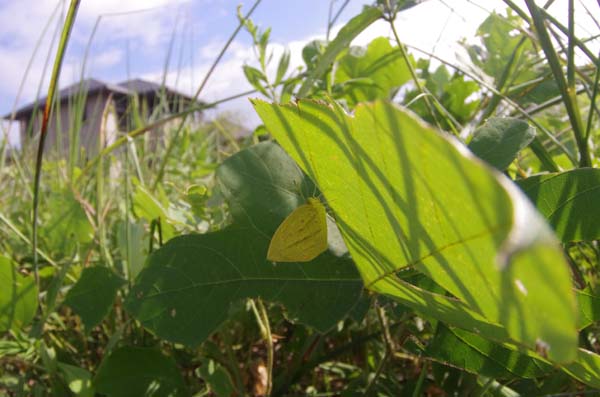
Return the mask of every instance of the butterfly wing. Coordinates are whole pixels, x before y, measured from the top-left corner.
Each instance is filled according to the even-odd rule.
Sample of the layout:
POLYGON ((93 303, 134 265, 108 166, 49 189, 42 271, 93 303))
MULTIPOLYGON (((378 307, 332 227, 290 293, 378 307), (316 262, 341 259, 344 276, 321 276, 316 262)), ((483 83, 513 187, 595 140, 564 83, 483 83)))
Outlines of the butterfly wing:
POLYGON ((282 223, 278 228, 272 238, 269 247, 267 255, 267 259, 274 262, 305 262, 310 261, 315 258, 327 249, 327 235, 326 212, 324 207, 316 198, 309 198, 308 203, 300 206, 293 211, 282 223))

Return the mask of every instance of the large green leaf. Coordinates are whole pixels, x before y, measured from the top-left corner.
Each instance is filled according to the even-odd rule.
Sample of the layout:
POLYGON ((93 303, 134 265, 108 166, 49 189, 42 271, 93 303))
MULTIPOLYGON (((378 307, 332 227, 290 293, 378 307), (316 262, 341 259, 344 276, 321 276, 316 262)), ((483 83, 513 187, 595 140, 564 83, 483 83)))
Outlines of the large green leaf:
POLYGON ((181 397, 189 395, 180 372, 173 359, 164 355, 159 351, 153 348, 129 347, 123 347, 114 351, 103 360, 93 381, 96 392, 111 397, 181 397))
POLYGON ((38 290, 32 277, 19 274, 17 268, 13 262, 8 258, 0 256, 0 284, 2 287, 0 290, 0 331, 15 330, 19 329, 31 322, 36 312, 38 303, 37 296, 38 290))
MULTIPOLYGON (((314 179, 329 202, 346 243, 367 287, 377 292, 389 295, 418 310, 436 313, 436 317, 460 327, 469 327, 444 308, 438 295, 435 306, 428 303, 434 294, 424 296, 397 278, 396 272, 407 267, 413 267, 425 274, 457 298, 464 307, 494 323, 504 326, 511 340, 535 349, 545 350, 552 359, 565 363, 575 357, 577 342, 575 297, 571 290, 569 270, 562 256, 562 250, 543 220, 513 185, 501 175, 473 160, 459 144, 420 123, 409 114, 389 103, 377 102, 357 106, 353 116, 348 116, 340 106, 302 100, 298 104, 278 105, 257 101, 253 103, 266 126, 303 169, 314 179)), ((456 314, 461 311, 455 302, 456 314)))
POLYGON ((381 37, 373 40, 366 49, 359 47, 351 47, 338 61, 335 74, 335 83, 343 83, 344 90, 341 98, 345 99, 350 107, 354 107, 357 103, 379 99, 389 99, 393 91, 408 81, 411 77, 409 69, 397 48, 393 48, 387 38, 381 37))
POLYGON ((147 265, 138 277, 127 302, 127 307, 143 325, 165 339, 190 345, 198 345, 225 320, 231 302, 248 297, 259 297, 284 304, 289 316, 322 331, 328 330, 349 312, 361 296, 362 282, 351 260, 343 256, 337 256, 332 249, 307 264, 289 263, 276 265, 265 259, 271 235, 284 218, 314 192, 314 187, 282 149, 273 143, 263 143, 245 150, 228 159, 217 171, 221 189, 229 202, 234 224, 220 231, 201 235, 191 235, 175 238, 151 255, 147 265))
POLYGON ((582 168, 565 172, 539 175, 534 176, 518 181, 518 184, 539 210, 553 227, 556 233, 563 242, 593 240, 600 239, 600 194, 600 169, 588 168, 582 168))
POLYGON ((64 303, 72 308, 81 318, 85 327, 88 333, 95 325, 99 324, 108 313, 114 302, 118 289, 126 282, 108 268, 103 266, 95 266, 93 267, 85 268, 76 284, 68 291, 64 303))
POLYGON ((468 146, 471 151, 494 167, 502 171, 505 170, 516 157, 520 151, 526 147, 535 137, 535 130, 526 122, 522 120, 513 118, 491 118, 481 127, 476 130, 468 146))

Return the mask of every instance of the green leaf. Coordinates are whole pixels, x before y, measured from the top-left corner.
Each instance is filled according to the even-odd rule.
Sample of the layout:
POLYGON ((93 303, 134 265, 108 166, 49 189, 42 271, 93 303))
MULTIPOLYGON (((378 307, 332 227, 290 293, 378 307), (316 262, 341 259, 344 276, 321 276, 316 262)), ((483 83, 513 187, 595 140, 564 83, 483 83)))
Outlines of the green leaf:
POLYGON ((530 40, 521 45, 522 36, 513 34, 512 31, 523 25, 523 21, 519 16, 512 14, 505 16, 492 12, 479 27, 477 33, 483 44, 483 49, 477 45, 467 46, 471 59, 475 65, 483 69, 486 74, 492 77, 498 82, 502 81, 507 66, 506 61, 516 56, 516 64, 511 71, 511 79, 518 79, 515 83, 525 81, 535 76, 530 63, 536 51, 530 40))
POLYGON ((263 73, 259 70, 251 66, 247 65, 243 65, 242 69, 248 82, 258 91, 264 95, 268 97, 269 96, 262 84, 266 82, 266 78, 263 73))
POLYGON ((475 131, 473 137, 468 146, 471 151, 479 157, 501 171, 505 170, 516 157, 520 151, 526 147, 535 137, 535 130, 525 121, 513 118, 490 118, 484 125, 475 131))
POLYGON ((570 363, 563 365, 562 369, 567 373, 582 382, 588 385, 596 388, 600 388, 600 355, 580 348, 577 351, 577 355, 576 360, 570 363))
POLYGON ((307 70, 312 70, 316 67, 319 57, 324 53, 326 48, 327 42, 323 40, 312 40, 305 45, 302 50, 302 58, 306 65, 307 70))
POLYGON ((109 312, 114 302, 118 289, 126 282, 108 268, 103 266, 89 267, 84 269, 79 279, 67 293, 64 303, 73 309, 81 318, 87 332, 102 321, 102 320, 109 312))
POLYGON ((578 241, 588 241, 600 239, 600 194, 600 169, 588 168, 582 168, 565 172, 537 175, 518 181, 517 183, 551 225, 559 237, 563 242, 578 241))
POLYGON ((173 359, 164 355, 160 351, 153 348, 129 347, 122 347, 112 352, 109 356, 104 358, 93 381, 97 393, 113 397, 181 397, 189 395, 179 369, 173 359))
POLYGON ((151 255, 147 265, 140 274, 126 303, 128 310, 146 327, 164 339, 193 346, 199 344, 223 322, 232 303, 243 298, 259 296, 264 299, 281 303, 286 307, 288 316, 323 332, 329 330, 352 309, 361 294, 362 282, 349 258, 336 256, 333 251, 327 251, 309 263, 274 264, 266 259, 270 238, 285 217, 314 193, 314 187, 282 149, 273 143, 262 143, 240 152, 226 160, 217 172, 221 190, 228 201, 235 224, 220 231, 201 235, 191 235, 175 238, 151 255))
POLYGON ((278 85, 281 81, 283 78, 289 67, 290 60, 291 56, 291 52, 287 47, 282 54, 282 55, 279 61, 274 85, 278 85))
POLYGON ((147 241, 144 237, 146 233, 144 225, 144 221, 122 221, 117 224, 117 241, 119 252, 125 262, 127 270, 127 278, 132 281, 140 272, 146 259, 147 253, 147 241))
MULTIPOLYGON (((280 106, 254 100, 254 105, 265 125, 308 175, 313 178, 329 202, 345 241, 367 287, 374 291, 395 297, 417 310, 436 313, 436 318, 466 329, 463 321, 478 314, 490 323, 504 326, 511 340, 534 349, 543 348, 554 361, 565 362, 574 358, 577 346, 575 297, 571 289, 569 271, 560 246, 543 220, 510 181, 470 158, 461 145, 422 124, 411 115, 389 103, 379 102, 359 105, 351 117, 340 107, 309 101, 280 106), (400 280, 395 273, 407 267, 412 267, 428 276, 458 299, 455 303, 434 294, 425 294, 400 280)), ((497 327, 492 326, 493 338, 498 338, 497 327)), ((482 336, 490 330, 479 330, 482 336)))
POLYGON ((94 397, 94 389, 92 385, 92 374, 83 368, 78 367, 64 363, 58 362, 58 370, 61 372, 66 383, 73 395, 81 397, 94 397))
POLYGON ((352 107, 361 102, 379 99, 389 99, 394 90, 411 79, 410 72, 399 50, 391 46, 387 38, 381 37, 373 40, 366 49, 362 48, 352 47, 338 60, 335 76, 336 83, 351 82, 356 79, 367 78, 371 81, 371 85, 348 85, 342 97, 352 107))
POLYGON ((600 320, 600 297, 594 294, 587 290, 578 290, 577 293, 578 308, 579 308, 578 324, 577 328, 580 330, 587 327, 600 320))
POLYGON ((472 373, 496 379, 510 379, 516 376, 523 378, 536 378, 550 371, 554 368, 548 363, 485 339, 477 335, 458 329, 450 329, 440 324, 434 338, 425 351, 425 355, 445 364, 458 367, 472 373))
POLYGON ((75 197, 73 193, 70 189, 65 189, 50 194, 46 202, 46 211, 42 212, 48 214, 48 218, 44 220, 44 227, 41 229, 43 238, 48 247, 50 252, 56 252, 58 256, 67 256, 72 255, 75 248, 79 245, 83 245, 92 242, 94 235, 94 230, 87 217, 82 205, 75 197))
POLYGON ((217 397, 229 397, 234 394, 235 390, 228 372, 220 365, 216 364, 214 360, 210 360, 199 368, 200 375, 204 381, 208 384, 212 393, 217 397))
POLYGON ((319 58, 314 68, 304 81, 298 92, 297 96, 301 98, 308 95, 313 86, 314 82, 322 76, 332 64, 340 53, 347 48, 354 38, 374 22, 382 16, 381 10, 375 7, 365 6, 362 12, 350 20, 339 32, 334 40, 330 42, 324 52, 319 58))
POLYGON ((160 197, 165 195, 159 190, 158 194, 154 195, 143 186, 139 184, 135 187, 135 192, 133 198, 133 208, 136 215, 137 216, 144 219, 149 222, 156 219, 160 219, 161 224, 163 241, 167 241, 175 235, 175 230, 170 221, 168 214, 168 208, 169 202, 166 197, 160 197))
POLYGON ((29 324, 32 320, 36 312, 38 303, 37 297, 38 293, 33 277, 20 275, 16 266, 9 258, 0 255, 0 284, 2 287, 0 290, 0 331, 17 330, 29 324))

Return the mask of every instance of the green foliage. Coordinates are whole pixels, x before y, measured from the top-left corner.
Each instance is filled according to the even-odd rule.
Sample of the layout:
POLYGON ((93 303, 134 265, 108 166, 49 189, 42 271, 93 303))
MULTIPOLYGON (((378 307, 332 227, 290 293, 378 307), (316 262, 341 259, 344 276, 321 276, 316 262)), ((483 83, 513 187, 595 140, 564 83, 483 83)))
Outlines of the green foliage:
POLYGON ((0 283, 3 287, 0 292, 0 331, 17 330, 29 324, 32 320, 36 312, 38 304, 37 297, 38 290, 32 277, 20 275, 17 266, 8 258, 0 255, 0 283))
POLYGON ((179 370, 173 358, 165 356, 158 349, 133 347, 118 348, 103 360, 93 381, 96 392, 100 393, 109 397, 151 397, 181 397, 189 395, 179 370))
MULTIPOLYGON (((367 288, 399 299, 417 310, 429 312, 432 305, 410 295, 416 292, 395 274, 403 268, 412 267, 424 273, 475 311, 484 315, 490 322, 503 325, 511 339, 535 350, 539 343, 547 344, 548 355, 556 361, 567 362, 574 358, 576 342, 575 327, 575 300, 570 288, 568 268, 561 256, 559 246, 537 214, 528 207, 524 197, 505 187, 508 183, 463 155, 454 144, 395 107, 381 102, 358 107, 353 117, 349 117, 338 107, 306 101, 296 107, 271 105, 255 101, 255 108, 271 132, 298 163, 315 181, 330 202, 340 229, 367 288), (528 235, 527 241, 513 242, 509 235, 528 235), (453 192, 442 201, 435 198, 448 191, 453 192), (517 210, 519 223, 508 221, 516 218, 517 210)), ((456 318, 451 322, 460 327, 461 320, 456 318)))
POLYGON ((59 257, 72 255, 78 247, 88 244, 92 241, 94 234, 94 230, 81 203, 70 189, 62 189, 58 191, 50 194, 46 201, 47 212, 46 213, 48 217, 44 220, 45 227, 42 235, 47 248, 52 252, 56 253, 59 257))
POLYGON ((535 130, 526 122, 518 119, 510 118, 491 118, 481 127, 475 131, 471 140, 468 146, 471 151, 479 157, 501 171, 505 170, 513 161, 517 157, 518 153, 526 147, 535 138, 535 130))
POLYGON ((203 342, 227 317, 228 309, 232 303, 242 298, 257 297, 283 303, 290 317, 324 332, 330 329, 347 314, 359 298, 362 284, 351 262, 346 258, 326 252, 308 264, 273 264, 266 259, 270 238, 281 221, 312 192, 311 183, 284 152, 273 143, 263 143, 240 152, 223 163, 217 173, 222 190, 229 202, 234 222, 231 226, 217 232, 177 237, 152 254, 147 265, 139 275, 127 301, 127 307, 142 324, 164 339, 193 346, 203 342))
POLYGON ((118 290, 124 283, 126 282, 105 266, 95 266, 84 269, 76 284, 70 289, 65 298, 64 303, 70 307, 80 316, 85 327, 88 332, 96 325, 100 323, 110 310, 112 306, 118 290))
POLYGON ((199 373, 202 378, 209 386, 210 391, 213 392, 216 397, 229 397, 236 391, 227 372, 223 367, 217 364, 213 360, 209 360, 207 364, 199 368, 199 373))
POLYGON ((582 168, 560 173, 537 175, 518 181, 519 185, 536 206, 539 211, 550 223, 561 240, 565 242, 576 241, 587 241, 600 239, 600 225, 597 221, 600 217, 600 170, 591 168, 582 168))
POLYGON ((485 339, 475 334, 459 329, 452 329, 440 324, 432 341, 427 347, 425 354, 443 363, 456 366, 470 372, 496 379, 509 379, 514 376, 525 378, 534 378, 539 377, 553 370, 552 366, 544 360, 531 354, 518 352, 516 349, 503 346, 485 339))
POLYGON ((92 374, 88 371, 82 368, 63 363, 58 363, 58 369, 62 374, 69 389, 75 396, 82 397, 94 397, 94 389, 92 385, 92 374))
POLYGON ((373 40, 366 48, 351 47, 339 56, 335 73, 335 80, 341 93, 335 98, 343 100, 352 108, 361 102, 372 101, 378 99, 391 99, 395 90, 410 80, 410 73, 406 64, 400 53, 391 46, 388 39, 381 37, 373 40))
POLYGON ((171 220, 168 214, 169 200, 163 191, 159 191, 157 195, 152 194, 148 189, 143 186, 138 184, 136 187, 136 191, 133 197, 133 210, 137 216, 149 222, 155 220, 160 223, 162 232, 163 241, 169 241, 175 234, 175 230, 171 223, 171 220))
MULTIPOLYGON (((322 78, 325 73, 339 54, 347 48, 355 37, 382 16, 381 9, 374 7, 365 7, 361 13, 350 20, 339 32, 334 40, 329 43, 315 64, 314 68, 309 69, 310 72, 302 84, 297 93, 297 97, 304 97, 311 92, 316 81, 322 78)), ((303 50, 303 57, 312 61, 312 57, 308 55, 305 56, 303 50)))
POLYGON ((460 124, 469 122, 474 116, 480 104, 478 97, 480 92, 480 86, 474 81, 466 80, 462 73, 455 71, 451 74, 448 70, 445 65, 440 65, 432 74, 429 70, 430 66, 430 61, 419 60, 417 65, 421 71, 421 75, 425 82, 424 86, 428 93, 434 96, 444 110, 443 114, 437 107, 434 111, 435 118, 432 114, 425 101, 420 97, 421 93, 419 90, 412 90, 406 93, 403 99, 404 103, 425 120, 433 124, 438 120, 444 129, 450 129, 449 123, 446 119, 448 115, 454 120, 460 124))

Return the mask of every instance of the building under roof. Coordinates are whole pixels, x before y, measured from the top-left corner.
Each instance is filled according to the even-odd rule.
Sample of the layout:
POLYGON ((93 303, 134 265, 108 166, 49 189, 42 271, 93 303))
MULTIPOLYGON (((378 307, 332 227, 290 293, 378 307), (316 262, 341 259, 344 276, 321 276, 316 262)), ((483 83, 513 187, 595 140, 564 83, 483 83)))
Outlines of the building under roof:
MULTIPOLYGON (((132 79, 116 84, 107 83, 97 79, 89 78, 66 87, 58 91, 55 106, 46 141, 47 148, 54 144, 63 149, 69 148, 69 140, 77 139, 80 145, 90 152, 95 152, 98 147, 99 139, 103 139, 104 145, 109 144, 115 139, 118 132, 125 132, 137 127, 142 123, 147 123, 173 113, 181 112, 194 102, 191 97, 166 86, 140 79, 132 79), (100 137, 100 131, 104 131, 104 137, 100 137)), ((14 112, 3 116, 3 119, 19 122, 21 143, 22 146, 39 133, 41 118, 45 104, 46 98, 41 99, 20 108, 14 112)), ((198 119, 198 114, 191 118, 198 119)))

